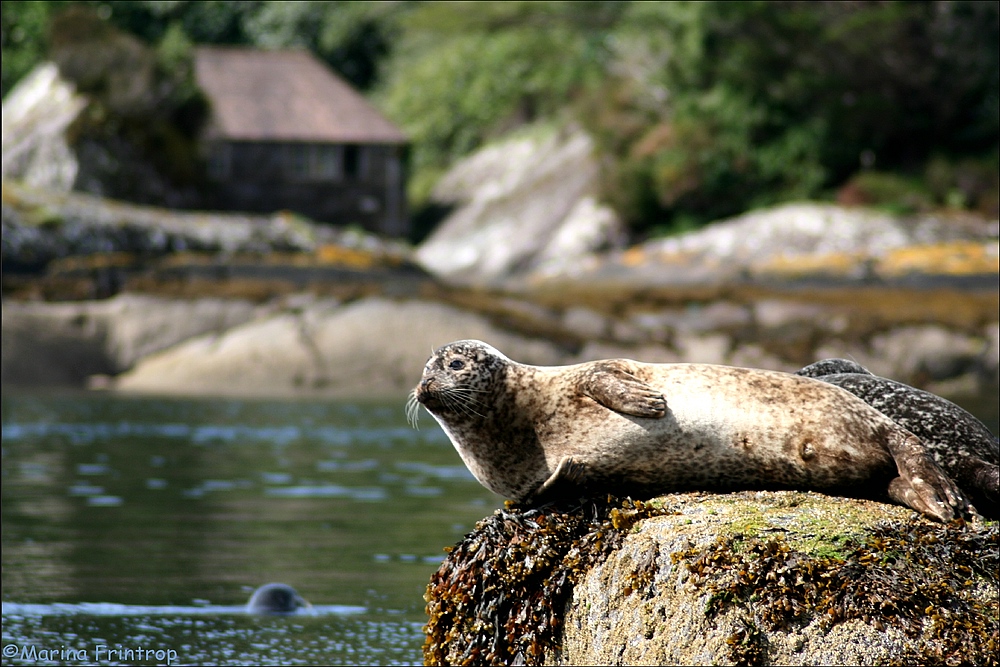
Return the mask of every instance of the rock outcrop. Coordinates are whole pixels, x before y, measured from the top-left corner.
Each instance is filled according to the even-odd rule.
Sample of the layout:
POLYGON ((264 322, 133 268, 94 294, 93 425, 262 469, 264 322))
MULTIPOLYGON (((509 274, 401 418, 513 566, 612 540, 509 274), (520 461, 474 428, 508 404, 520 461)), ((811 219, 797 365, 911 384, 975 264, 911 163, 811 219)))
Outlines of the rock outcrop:
POLYGON ((132 367, 142 358, 175 345, 191 337, 212 332, 218 334, 258 316, 259 307, 247 301, 209 298, 179 301, 134 295, 121 295, 109 300, 74 303, 4 302, 2 325, 2 381, 5 387, 84 387, 94 376, 114 376, 132 367))
POLYGON ((42 268, 55 259, 104 253, 127 252, 150 258, 183 251, 218 253, 293 251, 307 252, 338 237, 336 230, 319 226, 286 212, 271 216, 230 214, 209 212, 181 212, 111 200, 74 192, 63 193, 32 187, 13 181, 3 181, 3 261, 5 265, 34 266, 42 268))
POLYGON ((416 301, 396 302, 381 298, 358 300, 343 307, 338 301, 322 300, 287 309, 218 334, 201 335, 163 352, 145 358, 116 381, 115 387, 124 391, 256 396, 313 395, 353 398, 405 395, 415 384, 432 349, 456 339, 477 338, 489 340, 528 363, 555 364, 563 357, 552 343, 527 338, 499 329, 480 316, 437 303, 416 301))
MULTIPOLYGON (((122 375, 119 388, 152 392, 275 395, 404 395, 413 385, 430 350, 448 341, 471 337, 489 341, 517 361, 550 365, 616 357, 636 358, 644 361, 721 363, 793 371, 822 357, 850 357, 879 374, 948 395, 989 395, 998 382, 998 328, 987 316, 969 323, 937 313, 946 308, 954 316, 996 307, 995 296, 985 294, 979 301, 963 293, 926 294, 913 313, 898 305, 914 298, 906 293, 874 295, 869 298, 899 316, 888 320, 854 302, 851 308, 772 298, 746 303, 727 301, 650 305, 644 310, 610 312, 582 307, 550 308, 511 298, 474 292, 444 292, 427 299, 412 291, 397 297, 334 297, 294 291, 265 299, 202 297, 155 297, 126 293, 109 300, 51 303, 5 299, 3 323, 3 379, 6 386, 84 386, 91 375, 122 375), (263 374, 268 381, 242 381, 263 374)), ((379 285, 352 284, 344 271, 328 274, 322 289, 366 293, 379 285)), ((183 283, 196 292, 200 282, 183 283)), ((392 285, 383 282, 381 295, 392 285)))
POLYGON ((559 132, 536 128, 533 134, 491 145, 456 163, 438 183, 431 198, 440 204, 457 207, 418 249, 416 259, 432 273, 453 282, 496 285, 508 279, 529 274, 545 275, 576 271, 594 253, 624 246, 624 227, 615 213, 597 200, 598 167, 590 138, 579 130, 559 132))
POLYGON ((37 67, 20 82, 3 102, 2 117, 2 175, 4 179, 20 179, 30 186, 66 193, 74 187, 79 171, 79 164, 68 142, 67 131, 88 103, 86 98, 75 91, 75 87, 61 77, 55 63, 46 63, 37 67))
POLYGON ((899 506, 799 492, 743 492, 728 494, 674 494, 642 503, 611 499, 586 503, 572 509, 503 509, 484 519, 450 553, 428 586, 426 664, 827 664, 997 664, 998 600, 998 523, 936 525, 899 506))
POLYGON ((801 201, 750 212, 731 219, 719 221, 693 233, 646 242, 642 247, 647 253, 668 255, 675 254, 696 257, 701 263, 749 269, 767 267, 784 258, 833 255, 854 256, 857 260, 877 259, 902 248, 960 241, 984 241, 997 238, 996 222, 991 223, 975 216, 958 214, 950 216, 927 214, 904 217, 860 207, 848 207, 801 201))

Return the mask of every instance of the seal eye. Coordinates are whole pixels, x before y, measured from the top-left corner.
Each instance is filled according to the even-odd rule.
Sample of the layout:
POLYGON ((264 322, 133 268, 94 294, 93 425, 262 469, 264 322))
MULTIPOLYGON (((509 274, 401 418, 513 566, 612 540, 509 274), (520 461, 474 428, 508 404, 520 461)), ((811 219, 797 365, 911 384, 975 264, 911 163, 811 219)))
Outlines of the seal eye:
POLYGON ((449 364, 449 368, 453 370, 460 370, 464 368, 465 364, 462 360, 454 359, 449 364))

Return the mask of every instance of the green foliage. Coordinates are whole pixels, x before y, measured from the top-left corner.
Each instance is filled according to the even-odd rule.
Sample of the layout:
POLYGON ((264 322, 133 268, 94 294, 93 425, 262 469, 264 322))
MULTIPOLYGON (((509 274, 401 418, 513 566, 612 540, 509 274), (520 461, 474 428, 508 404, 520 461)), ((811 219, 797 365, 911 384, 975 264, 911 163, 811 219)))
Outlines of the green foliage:
POLYGON ((859 173, 849 180, 842 190, 842 196, 855 197, 858 203, 877 206, 898 214, 907 214, 930 209, 932 205, 932 197, 920 179, 893 173, 867 170, 859 173))
POLYGON ((593 95, 598 102, 610 98, 614 104, 591 104, 583 118, 611 159, 605 172, 605 191, 637 227, 669 219, 710 219, 782 200, 816 196, 840 184, 869 159, 885 170, 919 173, 931 154, 966 155, 994 151, 998 140, 998 12, 996 3, 957 2, 951 3, 725 2, 717 3, 635 3, 617 27, 624 61, 637 50, 659 55, 651 63, 608 79, 593 95), (651 107, 644 95, 653 89, 668 91, 663 104, 651 107))
POLYGON ((178 122, 188 129, 197 124, 197 93, 188 87, 191 44, 217 43, 309 49, 374 98, 411 136, 411 191, 419 204, 454 160, 518 126, 535 121, 580 122, 595 138, 602 167, 604 197, 640 232, 676 230, 782 200, 828 196, 840 189, 913 209, 912 189, 924 192, 920 204, 996 210, 1000 112, 1000 9, 996 3, 967 0, 912 2, 758 1, 736 2, 575 2, 562 0, 489 2, 282 2, 274 0, 142 0, 59 2, 2 2, 3 92, 46 55, 49 18, 68 5, 82 5, 155 49, 157 68, 171 82, 178 122))
POLYGON ((50 15, 66 3, 60 2, 31 2, 4 0, 0 5, 0 41, 2 78, 0 78, 0 95, 4 96, 17 81, 30 72, 33 67, 44 59, 46 44, 45 36, 47 31, 50 15))
MULTIPOLYGON (((931 155, 964 156, 995 152, 998 133, 997 7, 988 3, 688 2, 660 3, 591 3, 590 8, 561 2, 515 3, 429 3, 409 12, 401 23, 402 41, 387 64, 380 100, 415 140, 413 194, 425 197, 438 173, 452 161, 513 126, 569 108, 597 139, 603 164, 605 198, 638 229, 683 229, 750 208, 787 200, 822 196, 874 161, 881 170, 920 174, 931 155)), ((908 195, 898 205, 914 207, 908 195)))
POLYGON ((588 81, 599 78, 610 54, 602 42, 620 7, 620 3, 533 2, 465 3, 428 3, 411 10, 401 23, 404 37, 386 67, 387 75, 379 97, 390 116, 402 125, 415 144, 411 162, 417 175, 412 190, 418 200, 426 194, 430 180, 420 174, 433 174, 490 139, 536 118, 556 116, 588 81))

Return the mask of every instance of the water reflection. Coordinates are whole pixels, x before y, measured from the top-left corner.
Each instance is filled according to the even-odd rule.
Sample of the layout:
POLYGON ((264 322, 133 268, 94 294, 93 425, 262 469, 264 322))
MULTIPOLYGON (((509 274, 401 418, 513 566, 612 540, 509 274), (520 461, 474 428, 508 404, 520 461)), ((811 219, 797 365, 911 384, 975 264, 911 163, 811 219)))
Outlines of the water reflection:
POLYGON ((295 614, 297 650, 309 660, 285 654, 280 662, 366 662, 419 661, 424 587, 448 547, 500 502, 469 476, 443 434, 436 428, 414 431, 406 425, 401 403, 360 405, 301 402, 152 399, 83 394, 3 396, 3 483, 2 488, 4 641, 50 641, 64 631, 68 647, 93 636, 126 643, 152 632, 190 646, 184 662, 223 662, 226 655, 259 662, 266 653, 252 654, 245 620, 231 618, 244 610, 249 590, 269 581, 287 581, 316 606, 312 615, 295 614), (193 627, 180 619, 196 616, 210 642, 203 642, 204 654, 175 630, 193 627))

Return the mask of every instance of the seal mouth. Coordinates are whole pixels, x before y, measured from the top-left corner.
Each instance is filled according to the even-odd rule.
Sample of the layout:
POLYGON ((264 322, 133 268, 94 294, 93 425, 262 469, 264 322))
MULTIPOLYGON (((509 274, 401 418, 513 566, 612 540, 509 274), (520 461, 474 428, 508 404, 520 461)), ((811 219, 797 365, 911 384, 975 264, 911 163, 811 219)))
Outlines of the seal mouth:
POLYGON ((430 379, 423 379, 421 383, 410 392, 407 398, 405 409, 407 420, 412 428, 419 430, 419 421, 420 407, 422 406, 433 414, 434 410, 442 405, 441 399, 437 396, 437 392, 429 389, 430 379))
POLYGON ((485 408, 476 396, 476 391, 468 388, 453 386, 434 377, 425 377, 412 393, 414 402, 421 404, 433 415, 440 417, 476 419, 484 419, 485 408))
POLYGON ((441 393, 435 386, 435 381, 431 378, 425 378, 420 383, 413 391, 411 395, 413 402, 413 410, 415 413, 417 404, 423 405, 427 409, 432 412, 443 407, 444 403, 441 393))

